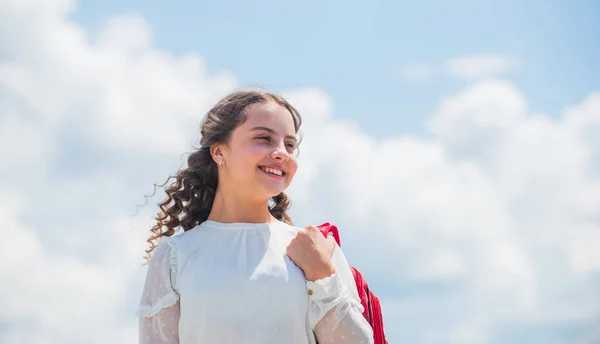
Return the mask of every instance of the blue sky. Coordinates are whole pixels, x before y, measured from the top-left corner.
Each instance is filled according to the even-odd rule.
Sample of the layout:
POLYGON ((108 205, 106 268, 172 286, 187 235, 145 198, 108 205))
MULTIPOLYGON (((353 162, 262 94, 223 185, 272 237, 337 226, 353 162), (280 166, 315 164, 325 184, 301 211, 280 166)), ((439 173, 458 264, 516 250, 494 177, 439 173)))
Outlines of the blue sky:
POLYGON ((389 343, 459 344, 542 343, 596 344, 600 335, 600 98, 600 45, 599 3, 595 1, 471 1, 402 3, 390 1, 305 3, 221 1, 215 3, 146 1, 0 0, 0 147, 0 179, 12 181, 0 185, 0 234, 11 240, 0 241, 0 280, 12 282, 0 284, 0 343, 126 343, 138 341, 136 311, 144 278, 141 260, 150 223, 164 194, 160 187, 137 217, 129 218, 149 194, 185 163, 183 156, 198 139, 198 123, 214 98, 239 86, 261 86, 280 92, 298 108, 304 117, 300 167, 289 191, 293 201, 291 214, 298 226, 330 221, 340 226, 344 251, 354 265, 358 266, 382 300, 389 343))
POLYGON ((154 0, 134 1, 99 1, 82 0, 72 18, 89 28, 99 28, 113 15, 139 13, 150 22, 157 47, 179 54, 194 52, 204 56, 210 72, 232 71, 241 84, 260 85, 275 89, 316 86, 327 92, 335 102, 336 115, 354 119, 368 133, 378 136, 389 136, 402 132, 423 132, 423 121, 435 111, 441 98, 460 89, 465 83, 452 77, 438 77, 424 83, 403 79, 397 71, 404 65, 415 63, 436 63, 459 56, 486 53, 510 54, 518 61, 518 66, 508 75, 528 98, 531 111, 557 116, 565 106, 580 102, 590 89, 600 89, 600 46, 596 42, 600 32, 600 2, 588 0, 574 2, 558 1, 486 1, 462 0, 445 3, 438 1, 380 1, 362 2, 332 1, 324 3, 319 1, 292 2, 270 1, 245 2, 228 0, 212 3, 188 1, 167 2, 154 0))

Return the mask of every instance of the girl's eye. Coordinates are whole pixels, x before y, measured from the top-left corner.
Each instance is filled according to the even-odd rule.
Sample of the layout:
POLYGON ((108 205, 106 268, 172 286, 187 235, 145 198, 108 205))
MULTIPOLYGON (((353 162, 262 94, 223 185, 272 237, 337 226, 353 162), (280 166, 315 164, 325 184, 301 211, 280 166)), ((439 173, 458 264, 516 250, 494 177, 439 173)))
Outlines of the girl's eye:
MULTIPOLYGON (((297 144, 293 142, 288 142, 290 143, 285 143, 285 145, 289 151, 293 151, 296 150, 297 146, 297 144)), ((268 143, 272 142, 272 138, 269 136, 259 136, 255 138, 257 139, 268 143)))

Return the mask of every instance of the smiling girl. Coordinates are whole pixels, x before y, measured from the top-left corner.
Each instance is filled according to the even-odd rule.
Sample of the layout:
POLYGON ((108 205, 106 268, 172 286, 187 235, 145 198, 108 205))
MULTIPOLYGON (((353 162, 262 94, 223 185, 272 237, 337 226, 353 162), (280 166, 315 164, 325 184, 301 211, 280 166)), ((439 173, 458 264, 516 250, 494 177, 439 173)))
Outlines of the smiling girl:
POLYGON ((178 171, 172 184, 166 188, 167 199, 162 203, 149 241, 147 274, 139 309, 140 323, 139 327, 140 343, 262 344, 315 343, 373 343, 373 331, 363 315, 353 275, 342 251, 332 238, 325 238, 316 227, 296 228, 286 212, 291 201, 283 192, 291 184, 298 167, 296 156, 301 118, 295 108, 278 95, 257 91, 237 91, 223 98, 207 114, 201 126, 201 147, 189 156, 187 168, 178 171), (178 227, 184 230, 175 235, 178 227))

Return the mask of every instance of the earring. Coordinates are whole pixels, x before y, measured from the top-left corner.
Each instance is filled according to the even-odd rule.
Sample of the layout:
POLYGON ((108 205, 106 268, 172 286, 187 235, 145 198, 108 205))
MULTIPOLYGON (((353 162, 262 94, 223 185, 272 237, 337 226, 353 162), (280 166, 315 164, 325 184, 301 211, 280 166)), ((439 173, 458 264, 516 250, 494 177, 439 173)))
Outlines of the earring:
POLYGON ((218 163, 219 168, 220 167, 223 166, 224 160, 222 159, 220 159, 218 163))

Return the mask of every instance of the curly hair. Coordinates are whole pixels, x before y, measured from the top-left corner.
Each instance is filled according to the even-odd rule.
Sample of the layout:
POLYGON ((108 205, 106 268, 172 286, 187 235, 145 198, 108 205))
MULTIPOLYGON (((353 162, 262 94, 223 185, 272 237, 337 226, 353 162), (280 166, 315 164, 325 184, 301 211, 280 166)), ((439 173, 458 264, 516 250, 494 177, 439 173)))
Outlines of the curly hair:
MULTIPOLYGON (((157 186, 164 187, 171 179, 175 179, 165 190, 168 197, 158 204, 161 209, 155 218, 157 222, 151 229, 152 234, 146 241, 151 245, 146 251, 146 257, 148 261, 157 245, 158 238, 174 236, 178 226, 187 231, 206 221, 211 211, 218 183, 218 172, 217 165, 210 154, 210 146, 215 143, 223 143, 227 142, 233 130, 243 123, 247 119, 245 111, 249 105, 259 103, 274 102, 286 108, 293 117, 296 134, 298 134, 302 121, 301 117, 297 110, 281 96, 271 93, 253 90, 233 92, 222 99, 207 113, 201 124, 201 133, 200 148, 191 153, 187 161, 187 168, 180 169, 176 174, 169 176, 166 182, 160 185, 154 184, 154 194, 157 186)), ((290 198, 282 192, 270 199, 269 210, 273 217, 288 224, 293 225, 291 219, 286 212, 290 205, 290 198)))

